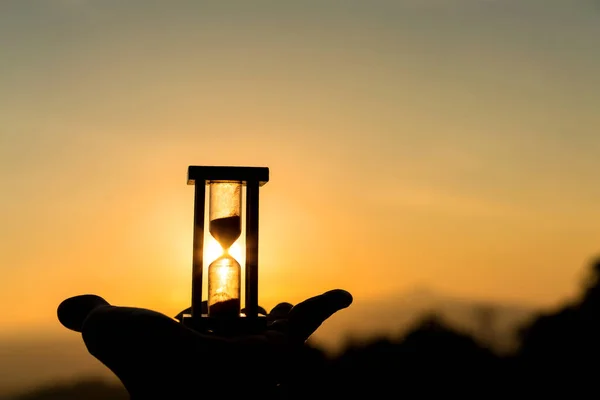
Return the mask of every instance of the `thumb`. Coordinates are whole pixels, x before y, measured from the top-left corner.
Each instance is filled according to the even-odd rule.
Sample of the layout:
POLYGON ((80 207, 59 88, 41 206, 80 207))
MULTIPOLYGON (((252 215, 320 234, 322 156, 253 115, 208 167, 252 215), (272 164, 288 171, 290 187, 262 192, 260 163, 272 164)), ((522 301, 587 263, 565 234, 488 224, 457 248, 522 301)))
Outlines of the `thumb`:
POLYGON ((61 324, 68 329, 81 333, 84 322, 91 312, 101 307, 110 306, 110 304, 100 296, 89 294, 69 298, 63 301, 58 307, 57 312, 57 316, 61 324))
POLYGON ((336 289, 308 299, 298 304, 291 309, 288 316, 287 329, 291 339, 303 342, 307 340, 321 325, 326 320, 334 314, 342 309, 347 308, 353 301, 352 295, 348 292, 340 289, 336 289))

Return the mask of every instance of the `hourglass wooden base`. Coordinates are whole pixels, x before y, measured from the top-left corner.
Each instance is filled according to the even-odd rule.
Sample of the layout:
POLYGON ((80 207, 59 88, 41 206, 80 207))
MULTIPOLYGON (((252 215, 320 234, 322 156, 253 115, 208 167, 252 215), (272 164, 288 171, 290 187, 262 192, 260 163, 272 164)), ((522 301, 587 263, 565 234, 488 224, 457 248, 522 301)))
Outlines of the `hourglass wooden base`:
POLYGON ((243 316, 230 318, 210 317, 207 315, 203 315, 199 318, 194 318, 190 315, 184 315, 182 321, 184 325, 200 333, 211 334, 216 334, 220 336, 233 336, 258 334, 264 331, 267 327, 267 320, 266 316, 261 315, 251 318, 243 316))

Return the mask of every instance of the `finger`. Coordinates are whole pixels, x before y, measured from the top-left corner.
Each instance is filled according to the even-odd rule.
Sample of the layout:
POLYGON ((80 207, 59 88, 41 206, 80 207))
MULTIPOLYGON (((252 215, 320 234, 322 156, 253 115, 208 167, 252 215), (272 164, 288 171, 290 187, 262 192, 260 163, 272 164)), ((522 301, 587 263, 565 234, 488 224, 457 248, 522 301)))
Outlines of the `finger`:
POLYGON ((58 307, 57 312, 57 316, 62 325, 71 330, 81 332, 84 321, 92 311, 99 307, 106 306, 110 306, 110 304, 100 297, 95 295, 81 295, 65 299, 58 307))
POLYGON ((350 293, 344 290, 336 289, 304 301, 298 304, 291 309, 288 316, 288 334, 292 340, 305 341, 318 329, 321 324, 339 310, 346 308, 352 303, 353 299, 350 293))
POLYGON ((282 302, 275 306, 267 316, 267 321, 270 322, 274 322, 274 321, 282 319, 287 318, 288 315, 293 306, 292 304, 286 302, 282 302))
MULTIPOLYGON (((192 309, 191 307, 188 307, 176 315, 174 318, 181 322, 183 320, 183 316, 187 314, 187 315, 191 315, 192 309)), ((208 304, 206 300, 201 303, 201 313, 203 314, 207 314, 208 312, 208 304)))
MULTIPOLYGON (((257 310, 259 315, 265 315, 266 317, 267 313, 266 311, 263 307, 259 306, 258 305, 258 310, 257 310)), ((245 314, 246 310, 246 308, 242 308, 240 312, 245 314)))
POLYGON ((186 315, 190 315, 191 313, 191 307, 190 307, 188 308, 187 308, 178 313, 174 318, 180 322, 183 320, 183 316, 186 315))

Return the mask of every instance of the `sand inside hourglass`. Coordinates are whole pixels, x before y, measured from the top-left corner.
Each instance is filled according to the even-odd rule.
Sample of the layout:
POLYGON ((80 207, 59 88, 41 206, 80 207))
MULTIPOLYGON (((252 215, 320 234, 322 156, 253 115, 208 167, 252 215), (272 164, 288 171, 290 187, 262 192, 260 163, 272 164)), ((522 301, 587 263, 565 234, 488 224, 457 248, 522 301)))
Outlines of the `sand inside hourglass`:
POLYGON ((228 300, 220 301, 213 304, 209 307, 209 315, 212 317, 226 318, 230 318, 239 317, 240 313, 240 299, 230 299, 228 300))
POLYGON ((220 243, 223 249, 226 253, 231 246, 239 237, 241 233, 241 221, 240 216, 231 216, 229 217, 219 218, 211 221, 210 220, 209 229, 210 234, 220 243))
MULTIPOLYGON (((220 259, 214 262, 219 263, 224 257, 231 258, 231 262, 235 262, 236 266, 231 265, 230 268, 234 268, 239 269, 239 265, 227 252, 231 246, 239 237, 241 233, 240 216, 233 216, 211 220, 209 228, 210 234, 219 242, 226 253, 220 259)), ((237 297, 229 297, 235 293, 226 293, 227 291, 220 293, 219 289, 215 288, 216 292, 209 305, 209 315, 221 317, 235 317, 239 316, 241 304, 238 291, 237 297)), ((209 269, 209 285, 219 280, 211 274, 211 269, 209 269)), ((225 265, 219 266, 215 265, 213 270, 216 274, 217 269, 222 269, 225 265)), ((209 287, 209 296, 212 291, 209 287)))

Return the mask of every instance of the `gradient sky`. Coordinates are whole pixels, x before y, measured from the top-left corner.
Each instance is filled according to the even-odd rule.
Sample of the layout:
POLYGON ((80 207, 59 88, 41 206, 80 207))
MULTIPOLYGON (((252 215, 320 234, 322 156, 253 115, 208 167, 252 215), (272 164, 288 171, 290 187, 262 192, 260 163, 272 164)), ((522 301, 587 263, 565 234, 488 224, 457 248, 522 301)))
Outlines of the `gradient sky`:
POLYGON ((62 299, 80 293, 98 293, 113 303, 149 307, 172 314, 189 305, 193 189, 186 185, 187 165, 257 165, 271 167, 271 181, 261 190, 260 299, 268 309, 281 299, 294 302, 337 286, 350 290, 360 302, 423 284, 468 297, 553 304, 575 292, 587 261, 600 250, 600 2, 589 0, 391 0, 299 1, 1 0, 0 13, 0 332, 56 325, 55 308, 62 299))

